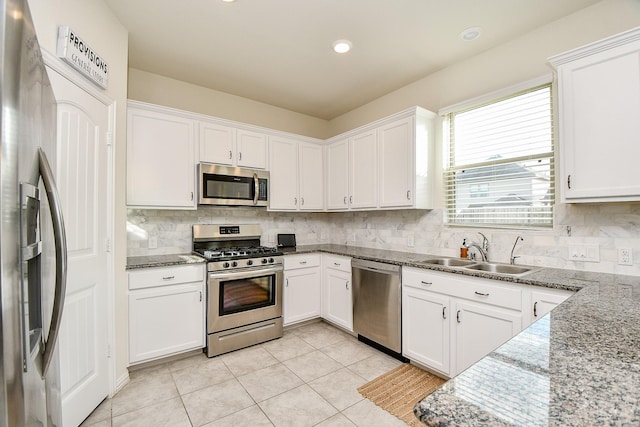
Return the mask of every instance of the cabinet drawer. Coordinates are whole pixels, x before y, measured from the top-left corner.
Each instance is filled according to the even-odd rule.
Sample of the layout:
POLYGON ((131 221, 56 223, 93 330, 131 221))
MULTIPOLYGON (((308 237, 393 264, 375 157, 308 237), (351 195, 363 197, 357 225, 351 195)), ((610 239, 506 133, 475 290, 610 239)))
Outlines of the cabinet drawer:
POLYGON ((522 289, 515 285, 508 285, 492 280, 459 275, 454 273, 435 272, 404 267, 402 275, 402 282, 404 286, 427 290, 451 296, 521 311, 522 305, 522 289))
POLYGON ((325 267, 345 272, 351 273, 351 258, 347 257, 332 255, 324 254, 324 265, 325 267))
POLYGON ((161 286, 165 286, 193 282, 199 282, 203 281, 205 276, 204 271, 204 264, 199 265, 179 266, 141 269, 141 270, 129 272, 128 283, 130 290, 147 288, 161 286))
POLYGON ((320 266, 320 254, 316 253, 310 254, 288 255, 284 256, 284 270, 291 270, 301 268, 320 266))

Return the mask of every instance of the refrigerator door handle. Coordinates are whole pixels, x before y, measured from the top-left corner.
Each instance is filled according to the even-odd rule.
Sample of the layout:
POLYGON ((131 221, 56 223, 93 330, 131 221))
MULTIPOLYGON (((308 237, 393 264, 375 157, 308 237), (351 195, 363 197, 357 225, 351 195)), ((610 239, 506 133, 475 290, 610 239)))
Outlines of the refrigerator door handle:
POLYGON ((39 166, 40 172, 44 185, 49 203, 52 219, 53 230, 55 242, 56 266, 56 273, 54 297, 51 322, 48 335, 43 347, 43 360, 42 377, 45 377, 54 353, 53 351, 57 342, 63 311, 66 290, 67 270, 67 244, 61 204, 53 174, 46 156, 42 149, 38 147, 39 166))

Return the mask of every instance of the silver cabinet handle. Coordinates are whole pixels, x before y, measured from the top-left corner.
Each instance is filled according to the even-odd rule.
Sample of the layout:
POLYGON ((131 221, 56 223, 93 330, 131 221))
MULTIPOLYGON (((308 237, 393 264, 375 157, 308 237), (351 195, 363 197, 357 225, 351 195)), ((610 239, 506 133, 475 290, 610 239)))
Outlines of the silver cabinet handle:
POLYGON ((229 150, 229 158, 231 161, 232 157, 232 150, 229 150))
POLYGON ((487 293, 483 293, 476 291, 474 291, 475 294, 481 296, 488 296, 491 294, 487 293))
POLYGON ((163 276, 162 279, 165 280, 170 280, 175 278, 175 276, 173 275, 171 276, 163 276))
POLYGON ((303 264, 301 265, 307 264, 307 261, 300 261, 299 264, 303 264))
POLYGON ((294 197, 294 205, 298 206, 297 205, 297 197, 294 197))
POLYGON ((534 317, 537 317, 537 306, 538 302, 536 302, 538 301, 534 302, 533 309, 533 313, 534 317))
POLYGON ((571 189, 571 175, 569 174, 567 178, 567 183, 568 189, 571 189))
POLYGON ((343 200, 345 205, 347 205, 347 195, 346 197, 345 195, 343 200))
POLYGON ((349 281, 346 281, 345 286, 347 291, 348 289, 349 291, 349 281))
POLYGON ((349 196, 349 203, 352 204, 353 204, 353 200, 352 202, 353 197, 351 196, 349 196))
POLYGON ((425 285, 430 286, 434 283, 432 282, 421 281, 421 283, 425 285))
POLYGON ((284 286, 288 287, 289 285, 289 280, 287 277, 286 281, 286 285, 284 286))
POLYGON ((202 302, 202 291, 200 291, 199 294, 199 301, 202 302))
POLYGON ((411 200, 411 192, 409 189, 407 192, 407 200, 411 200))
POLYGON ((305 198, 301 197, 301 206, 304 206, 304 199, 305 198))
POLYGON ((191 201, 195 200, 194 199, 194 192, 191 192, 191 201))
POLYGON ((257 205, 259 196, 259 181, 258 177, 256 173, 253 174, 254 184, 254 192, 253 205, 257 205))
POLYGON ((446 315, 445 313, 446 309, 446 306, 444 306, 442 310, 442 315, 443 319, 447 320, 446 319, 446 315))
POLYGON ((461 323, 460 316, 460 310, 458 310, 456 316, 457 323, 461 323))
POLYGON ((340 266, 341 264, 336 262, 332 263, 335 265, 333 266, 340 266))
POLYGON ((62 206, 55 183, 54 176, 51 170, 49 163, 43 150, 38 148, 39 167, 49 203, 52 220, 55 244, 56 266, 56 273, 54 297, 50 327, 47 339, 44 344, 43 355, 43 362, 42 378, 46 376, 49 367, 52 359, 59 332, 64 306, 64 300, 66 291, 67 269, 67 247, 66 234, 62 212, 62 206))
POLYGON ((242 159, 242 154, 243 153, 239 152, 239 159, 237 160, 241 161, 242 159))

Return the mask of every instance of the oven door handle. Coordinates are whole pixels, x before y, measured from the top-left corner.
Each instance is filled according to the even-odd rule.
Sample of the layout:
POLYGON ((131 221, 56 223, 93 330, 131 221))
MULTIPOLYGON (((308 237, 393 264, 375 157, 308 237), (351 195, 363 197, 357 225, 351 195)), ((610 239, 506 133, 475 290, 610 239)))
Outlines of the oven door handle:
POLYGON ((218 280, 231 278, 232 279, 238 279, 256 277, 277 273, 282 272, 284 268, 280 265, 266 268, 252 269, 254 268, 244 269, 240 269, 228 271, 216 272, 210 272, 208 277, 211 279, 218 280))

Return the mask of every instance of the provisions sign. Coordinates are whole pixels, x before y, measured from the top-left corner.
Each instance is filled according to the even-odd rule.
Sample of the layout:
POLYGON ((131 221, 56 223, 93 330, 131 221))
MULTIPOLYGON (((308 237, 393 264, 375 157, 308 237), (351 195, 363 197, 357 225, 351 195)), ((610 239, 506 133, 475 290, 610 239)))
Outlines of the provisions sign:
POLYGON ((79 71, 90 80, 105 90, 108 84, 108 64, 89 46, 73 31, 67 26, 60 26, 59 29, 57 45, 57 53, 59 57, 79 71))

